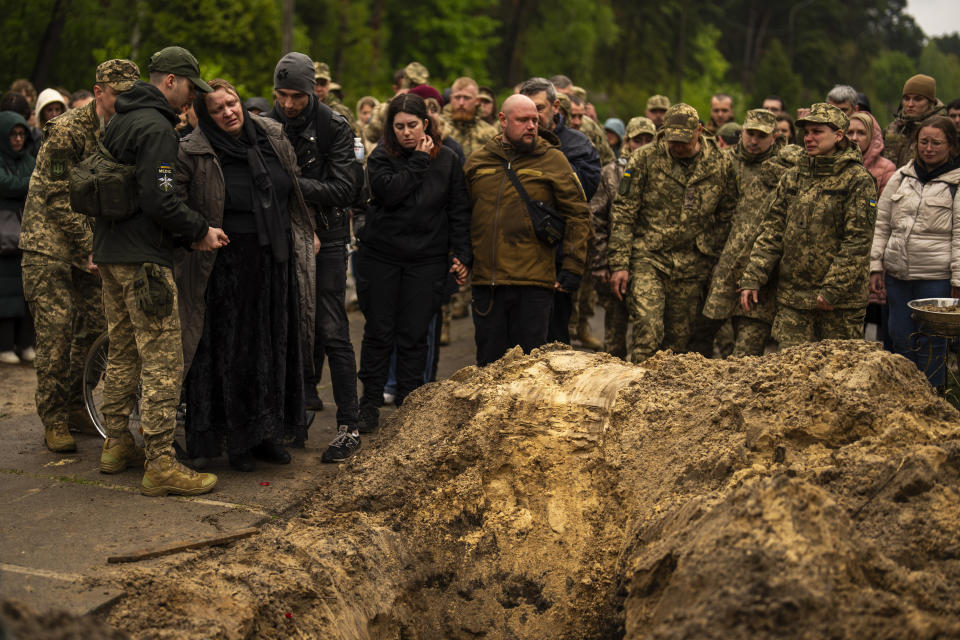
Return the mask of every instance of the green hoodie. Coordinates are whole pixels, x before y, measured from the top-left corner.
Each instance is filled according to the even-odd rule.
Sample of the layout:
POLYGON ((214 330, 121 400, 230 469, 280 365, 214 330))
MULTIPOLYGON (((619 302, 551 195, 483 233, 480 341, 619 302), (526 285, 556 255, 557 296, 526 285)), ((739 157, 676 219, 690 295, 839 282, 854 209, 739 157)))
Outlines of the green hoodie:
POLYGON ((145 82, 138 82, 133 88, 117 97, 116 114, 110 121, 104 135, 104 145, 119 162, 137 166, 136 177, 139 190, 139 209, 128 219, 121 221, 97 221, 94 232, 94 262, 100 264, 122 264, 155 263, 172 268, 174 247, 188 245, 203 238, 209 228, 201 215, 191 209, 177 196, 174 182, 179 140, 173 128, 179 118, 159 89, 145 82))
POLYGON ((865 307, 868 299, 869 275, 869 258, 876 215, 877 190, 875 181, 863 166, 859 149, 849 144, 845 149, 831 155, 812 157, 803 152, 796 166, 786 171, 779 183, 774 199, 764 217, 759 236, 752 250, 749 263, 740 281, 740 289, 757 289, 766 284, 779 263, 777 303, 797 309, 815 309, 818 295, 837 309, 853 309, 865 307))

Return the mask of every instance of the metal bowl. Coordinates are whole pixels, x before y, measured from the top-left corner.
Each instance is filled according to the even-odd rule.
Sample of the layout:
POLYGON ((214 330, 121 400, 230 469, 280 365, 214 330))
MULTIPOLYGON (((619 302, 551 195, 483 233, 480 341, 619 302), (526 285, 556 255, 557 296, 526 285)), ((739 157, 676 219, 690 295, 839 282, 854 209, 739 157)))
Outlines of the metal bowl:
POLYGON ((909 301, 908 306, 913 312, 913 317, 920 323, 922 331, 947 336, 960 336, 960 299, 952 298, 928 298, 909 301), (943 311, 929 309, 929 307, 943 308, 943 311))

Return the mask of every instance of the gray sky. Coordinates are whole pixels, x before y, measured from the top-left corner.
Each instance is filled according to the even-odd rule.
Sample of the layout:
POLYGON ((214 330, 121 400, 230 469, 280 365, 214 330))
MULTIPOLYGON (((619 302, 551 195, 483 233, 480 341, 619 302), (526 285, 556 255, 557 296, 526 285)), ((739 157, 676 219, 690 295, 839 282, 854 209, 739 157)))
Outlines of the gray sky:
POLYGON ((912 15, 920 26, 928 36, 937 36, 960 31, 960 3, 956 0, 908 0, 906 12, 912 15))

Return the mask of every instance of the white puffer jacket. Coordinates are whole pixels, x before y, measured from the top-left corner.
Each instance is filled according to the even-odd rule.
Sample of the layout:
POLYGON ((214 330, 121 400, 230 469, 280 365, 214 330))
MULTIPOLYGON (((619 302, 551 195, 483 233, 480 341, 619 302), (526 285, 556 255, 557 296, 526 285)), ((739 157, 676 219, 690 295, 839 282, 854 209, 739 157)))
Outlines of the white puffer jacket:
POLYGON ((936 280, 949 278, 952 286, 960 286, 960 198, 956 188, 960 181, 960 169, 954 169, 923 184, 918 180, 912 159, 891 177, 880 199, 871 254, 870 272, 884 271, 899 280, 936 280))

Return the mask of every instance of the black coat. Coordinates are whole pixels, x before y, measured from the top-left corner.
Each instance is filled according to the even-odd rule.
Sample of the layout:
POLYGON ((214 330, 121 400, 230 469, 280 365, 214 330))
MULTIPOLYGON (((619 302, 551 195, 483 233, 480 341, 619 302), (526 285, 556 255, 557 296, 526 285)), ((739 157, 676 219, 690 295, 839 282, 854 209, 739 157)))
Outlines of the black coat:
POLYGON ((135 165, 139 196, 139 207, 130 218, 120 221, 97 220, 94 232, 94 261, 98 263, 155 263, 171 267, 174 248, 200 240, 207 234, 208 226, 203 217, 188 207, 176 193, 174 181, 180 139, 174 129, 178 116, 159 89, 145 82, 138 82, 134 87, 117 98, 115 115, 106 128, 103 145, 121 163, 135 165))
POLYGON ((570 164, 580 181, 585 193, 588 203, 599 187, 601 178, 601 163, 597 151, 585 134, 566 126, 561 114, 557 119, 553 132, 560 141, 560 149, 570 164))
POLYGON ((441 146, 435 159, 422 151, 405 152, 398 156, 391 155, 381 144, 370 155, 367 168, 373 200, 361 238, 362 247, 382 256, 400 261, 423 262, 446 260, 452 254, 468 267, 473 263, 470 239, 470 208, 461 164, 455 153, 445 146, 441 146))

